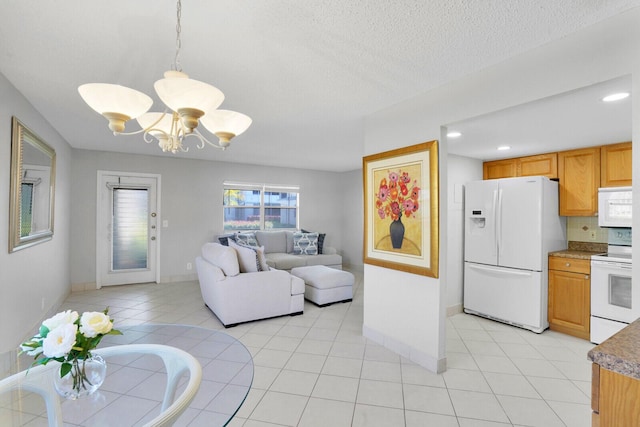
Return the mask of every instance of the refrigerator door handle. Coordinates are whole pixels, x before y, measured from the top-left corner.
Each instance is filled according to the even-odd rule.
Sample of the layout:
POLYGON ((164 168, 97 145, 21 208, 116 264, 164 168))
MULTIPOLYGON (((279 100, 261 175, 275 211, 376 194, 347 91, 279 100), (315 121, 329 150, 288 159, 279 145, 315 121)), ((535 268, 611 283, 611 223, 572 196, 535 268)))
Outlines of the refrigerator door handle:
POLYGON ((467 266, 472 269, 483 271, 500 274, 506 274, 512 276, 531 276, 532 272, 520 270, 509 269, 499 268, 495 268, 490 266, 476 265, 467 263, 467 266))
POLYGON ((496 257, 497 261, 498 249, 497 247, 498 243, 497 237, 498 217, 498 190, 493 190, 493 218, 494 222, 493 227, 494 233, 493 231, 493 236, 492 255, 496 257))
POLYGON ((497 263, 500 264, 500 253, 502 245, 502 201, 503 191, 501 187, 498 192, 497 208, 495 218, 496 216, 496 225, 497 253, 498 258, 497 259, 497 263))

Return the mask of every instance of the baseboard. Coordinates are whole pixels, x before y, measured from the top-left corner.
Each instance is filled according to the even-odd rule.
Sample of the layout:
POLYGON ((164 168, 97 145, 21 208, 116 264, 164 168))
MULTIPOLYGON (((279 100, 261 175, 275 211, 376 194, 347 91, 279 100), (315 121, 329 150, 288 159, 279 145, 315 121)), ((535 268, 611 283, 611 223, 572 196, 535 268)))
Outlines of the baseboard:
POLYGON ((79 292, 92 290, 96 290, 97 286, 96 282, 89 282, 85 283, 79 283, 71 284, 71 291, 74 292, 79 292))
POLYGON ((161 277, 159 282, 162 283, 186 282, 189 281, 197 281, 198 279, 197 273, 192 273, 194 274, 181 275, 171 276, 167 276, 161 277))
POLYGON ((414 348, 391 337, 385 335, 373 329, 363 325, 363 336, 404 357, 434 373, 443 373, 446 369, 446 358, 438 359, 432 356, 414 348))
POLYGON ((446 317, 450 317, 457 314, 463 313, 463 305, 462 303, 447 307, 446 317))

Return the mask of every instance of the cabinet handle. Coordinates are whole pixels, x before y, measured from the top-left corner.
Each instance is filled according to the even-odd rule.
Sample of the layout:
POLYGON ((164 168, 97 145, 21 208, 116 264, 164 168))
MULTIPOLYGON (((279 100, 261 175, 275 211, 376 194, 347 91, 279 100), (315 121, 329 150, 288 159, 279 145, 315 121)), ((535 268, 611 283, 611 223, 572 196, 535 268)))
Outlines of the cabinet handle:
POLYGON ((589 280, 590 279, 590 275, 585 275, 584 279, 585 277, 585 280, 589 280))
POLYGON ((570 267, 571 264, 568 262, 564 265, 567 267, 570 267))

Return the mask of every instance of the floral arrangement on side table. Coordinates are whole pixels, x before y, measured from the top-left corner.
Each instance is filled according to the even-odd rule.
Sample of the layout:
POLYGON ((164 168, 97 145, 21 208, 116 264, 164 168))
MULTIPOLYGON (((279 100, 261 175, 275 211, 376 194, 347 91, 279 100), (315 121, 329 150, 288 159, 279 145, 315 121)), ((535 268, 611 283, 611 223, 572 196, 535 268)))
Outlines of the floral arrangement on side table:
POLYGON ((80 317, 78 312, 69 310, 61 312, 43 322, 38 333, 20 346, 22 352, 35 357, 32 366, 44 365, 53 360, 61 363, 59 381, 56 377, 56 390, 65 397, 73 399, 93 392, 102 384, 106 370, 106 365, 100 355, 91 355, 91 350, 95 349, 105 335, 121 335, 120 331, 113 329, 113 320, 108 317, 108 307, 102 312, 84 312, 80 317))

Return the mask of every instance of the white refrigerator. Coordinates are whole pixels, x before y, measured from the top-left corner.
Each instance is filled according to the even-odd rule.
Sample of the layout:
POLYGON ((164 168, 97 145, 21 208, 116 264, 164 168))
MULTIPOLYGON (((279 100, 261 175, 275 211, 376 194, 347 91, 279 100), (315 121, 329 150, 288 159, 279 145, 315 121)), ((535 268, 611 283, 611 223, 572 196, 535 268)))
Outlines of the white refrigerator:
POLYGON ((473 314, 521 327, 539 333, 548 327, 547 309, 548 299, 548 252, 566 248, 566 219, 559 216, 558 193, 558 183, 547 178, 536 176, 467 182, 465 189, 464 312, 473 314))

